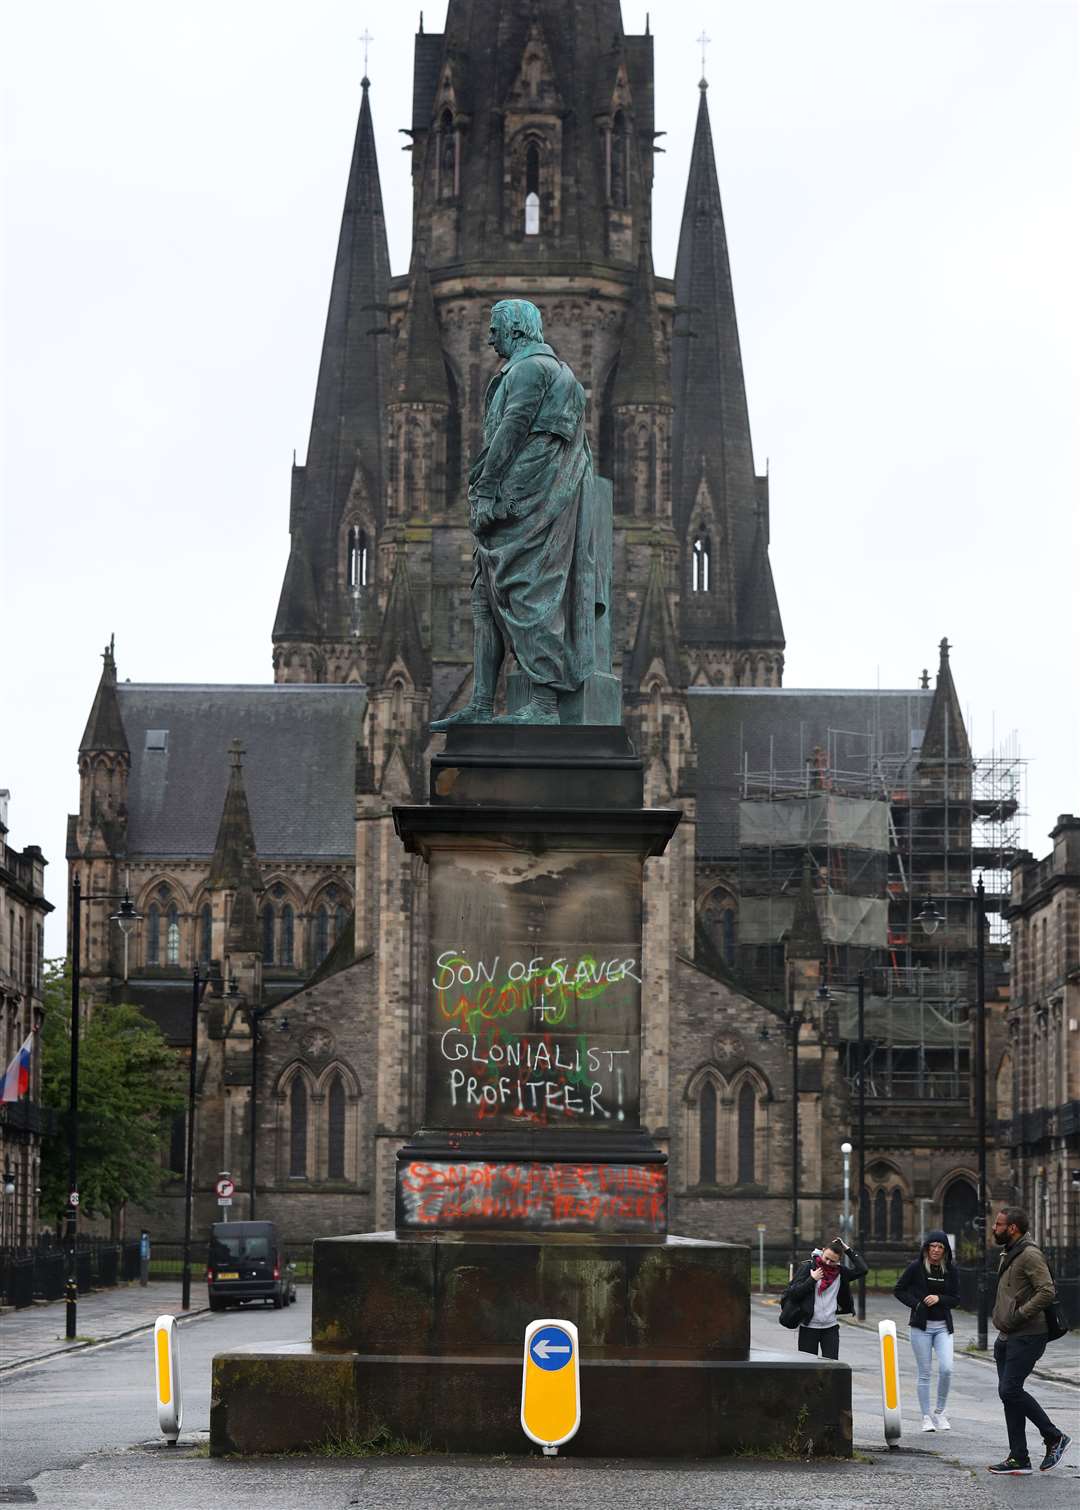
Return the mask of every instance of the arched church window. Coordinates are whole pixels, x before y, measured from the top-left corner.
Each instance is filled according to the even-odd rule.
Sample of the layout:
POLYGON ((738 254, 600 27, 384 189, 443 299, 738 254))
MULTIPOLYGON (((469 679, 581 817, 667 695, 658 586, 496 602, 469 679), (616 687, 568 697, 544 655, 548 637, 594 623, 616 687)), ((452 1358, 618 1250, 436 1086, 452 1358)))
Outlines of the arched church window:
POLYGON ((754 1086, 748 1081, 743 1084, 739 1094, 737 1110, 738 1183, 743 1184, 752 1184, 755 1180, 755 1146, 756 1094, 754 1086))
POLYGON ((629 137, 625 115, 620 111, 615 116, 612 129, 611 152, 611 203, 617 208, 625 208, 629 201, 629 137))
POLYGON ((167 964, 178 964, 180 959, 180 939, 179 916, 177 905, 173 903, 169 908, 167 914, 166 949, 167 964))
POLYGON ((209 903, 204 903, 199 913, 199 959, 201 964, 208 965, 211 959, 212 949, 212 911, 209 903))
POLYGON ((708 535, 702 535, 694 539, 692 549, 691 590, 696 593, 709 591, 710 583, 711 548, 708 535))
POLYGON ((540 231, 540 152, 537 143, 529 143, 526 153, 525 235, 537 235, 540 231))
POLYGON ((327 1145, 328 1153, 327 1176, 331 1179, 345 1179, 345 1124, 346 1102, 345 1091, 340 1074, 335 1076, 330 1085, 328 1096, 328 1138, 327 1145))
POLYGON ((335 909, 334 920, 334 930, 335 942, 341 937, 346 925, 347 919, 347 910, 340 902, 335 909))
POLYGON ((874 1194, 874 1216, 873 1233, 875 1240, 882 1241, 886 1240, 887 1232, 887 1198, 884 1190, 879 1188, 874 1194))
POLYGON ((281 939, 280 962, 285 965, 292 965, 294 961, 294 910, 287 902, 282 908, 281 917, 281 939))
POLYGON ((274 914, 273 909, 268 903, 262 910, 261 917, 262 961, 263 965, 272 965, 274 961, 274 914))
POLYGON ((329 914, 326 906, 320 906, 316 912, 315 925, 315 964, 320 964, 329 952, 329 914))
POLYGON ((456 191, 456 142, 451 111, 447 109, 442 112, 439 123, 438 138, 439 166, 439 198, 444 200, 453 198, 456 191))
POLYGON ((146 964, 151 967, 160 964, 160 911, 156 903, 151 903, 147 910, 146 929, 146 964))
POLYGON ((902 1241, 904 1236, 903 1205, 903 1195, 899 1188, 895 1187, 891 1193, 890 1200, 890 1227, 889 1236, 892 1241, 902 1241))
POLYGON ((864 1239, 870 1235, 871 1229, 870 1222, 871 1204, 870 1191, 864 1186, 860 1194, 859 1215, 859 1236, 864 1239))
POLYGON ((713 1186, 716 1182, 717 1126, 717 1094, 715 1085, 710 1080, 706 1080, 701 1090, 699 1108, 699 1134, 700 1140, 699 1171, 699 1183, 713 1186))
POLYGON ((307 1129, 308 1101, 306 1087, 301 1075, 297 1074, 292 1083, 290 1094, 290 1107, 289 1170, 290 1178, 305 1178, 307 1174, 307 1129))
POLYGON ((348 530, 347 565, 347 577, 349 590, 354 593, 358 593, 368 585, 368 547, 366 535, 359 527, 352 527, 348 530))

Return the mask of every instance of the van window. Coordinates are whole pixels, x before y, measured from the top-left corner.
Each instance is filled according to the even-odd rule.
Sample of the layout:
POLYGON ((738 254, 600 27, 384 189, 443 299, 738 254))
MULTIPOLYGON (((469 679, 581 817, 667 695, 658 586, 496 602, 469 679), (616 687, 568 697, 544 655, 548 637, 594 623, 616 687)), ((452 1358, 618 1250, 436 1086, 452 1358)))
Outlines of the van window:
POLYGON ((249 1236, 235 1235, 214 1237, 211 1242, 211 1265, 220 1265, 230 1260, 246 1259, 253 1260, 268 1260, 270 1256, 268 1236, 264 1235, 253 1235, 249 1236))

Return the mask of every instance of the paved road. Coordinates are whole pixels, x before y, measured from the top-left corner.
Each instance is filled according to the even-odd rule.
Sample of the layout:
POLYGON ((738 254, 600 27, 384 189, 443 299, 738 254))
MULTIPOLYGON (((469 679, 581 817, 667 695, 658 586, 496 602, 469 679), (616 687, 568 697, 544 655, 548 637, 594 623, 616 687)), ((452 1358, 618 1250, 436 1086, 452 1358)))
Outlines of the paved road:
MULTIPOLYGON (((1039 1510, 1073 1510, 1080 1495, 1080 1453, 1076 1448, 1054 1473, 1016 1480, 990 1479, 984 1466, 1004 1453, 1005 1440, 994 1371, 986 1362, 959 1356, 949 1414, 956 1429, 941 1436, 909 1431, 918 1421, 909 1348, 900 1348, 906 1436, 899 1451, 886 1451, 881 1432, 876 1331, 844 1327, 841 1357, 852 1366, 856 1462, 797 1464, 732 1459, 689 1464, 522 1458, 478 1460, 472 1458, 215 1460, 202 1456, 209 1413, 209 1360, 218 1351, 301 1339, 310 1329, 310 1292, 303 1290, 291 1310, 206 1314, 184 1323, 181 1333, 185 1408, 184 1442, 178 1450, 165 1449, 157 1433, 147 1337, 137 1337, 12 1371, 1 1379, 3 1424, 0 1503, 34 1503, 59 1510, 129 1504, 164 1510, 206 1510, 206 1506, 267 1510, 359 1506, 401 1510, 504 1507, 516 1503, 552 1503, 559 1510, 625 1510, 627 1503, 686 1510, 734 1506, 754 1510, 804 1510, 808 1502, 842 1503, 845 1510, 986 1510, 1038 1503, 1039 1510)), ((1080 1389, 1040 1380, 1035 1389, 1053 1417, 1080 1439, 1080 1389)), ((776 1307, 754 1302, 754 1346, 788 1350, 794 1341, 776 1325, 776 1307)))

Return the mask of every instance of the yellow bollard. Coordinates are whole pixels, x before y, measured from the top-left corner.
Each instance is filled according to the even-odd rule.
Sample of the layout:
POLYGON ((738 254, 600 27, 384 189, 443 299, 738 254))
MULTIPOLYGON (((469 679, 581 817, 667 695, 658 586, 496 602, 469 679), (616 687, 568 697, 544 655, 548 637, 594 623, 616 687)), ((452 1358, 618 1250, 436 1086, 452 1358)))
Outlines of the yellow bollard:
POLYGON ((890 1448, 895 1447, 900 1441, 902 1429, 900 1398, 899 1358, 895 1323, 890 1320, 884 1320, 879 1323, 880 1358, 882 1393, 882 1404, 885 1440, 890 1448))
POLYGON ((175 1320, 172 1315, 160 1315, 155 1322, 153 1337, 158 1424, 169 1445, 175 1447, 182 1424, 182 1407, 179 1351, 175 1320))
POLYGON ((530 1322, 525 1331, 520 1420, 524 1433, 548 1455, 555 1455, 558 1449, 576 1434, 580 1421, 580 1392, 577 1327, 567 1320, 542 1319, 530 1322))

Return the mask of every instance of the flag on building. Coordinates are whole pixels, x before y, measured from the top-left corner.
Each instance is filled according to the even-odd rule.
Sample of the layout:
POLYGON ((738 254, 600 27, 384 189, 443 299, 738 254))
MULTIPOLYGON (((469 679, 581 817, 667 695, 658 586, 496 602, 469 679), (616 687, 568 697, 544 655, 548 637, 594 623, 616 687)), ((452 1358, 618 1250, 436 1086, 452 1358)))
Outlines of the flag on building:
POLYGON ((15 1102, 28 1093, 30 1082, 30 1062, 33 1033, 30 1033, 6 1069, 0 1092, 0 1102, 15 1102))

